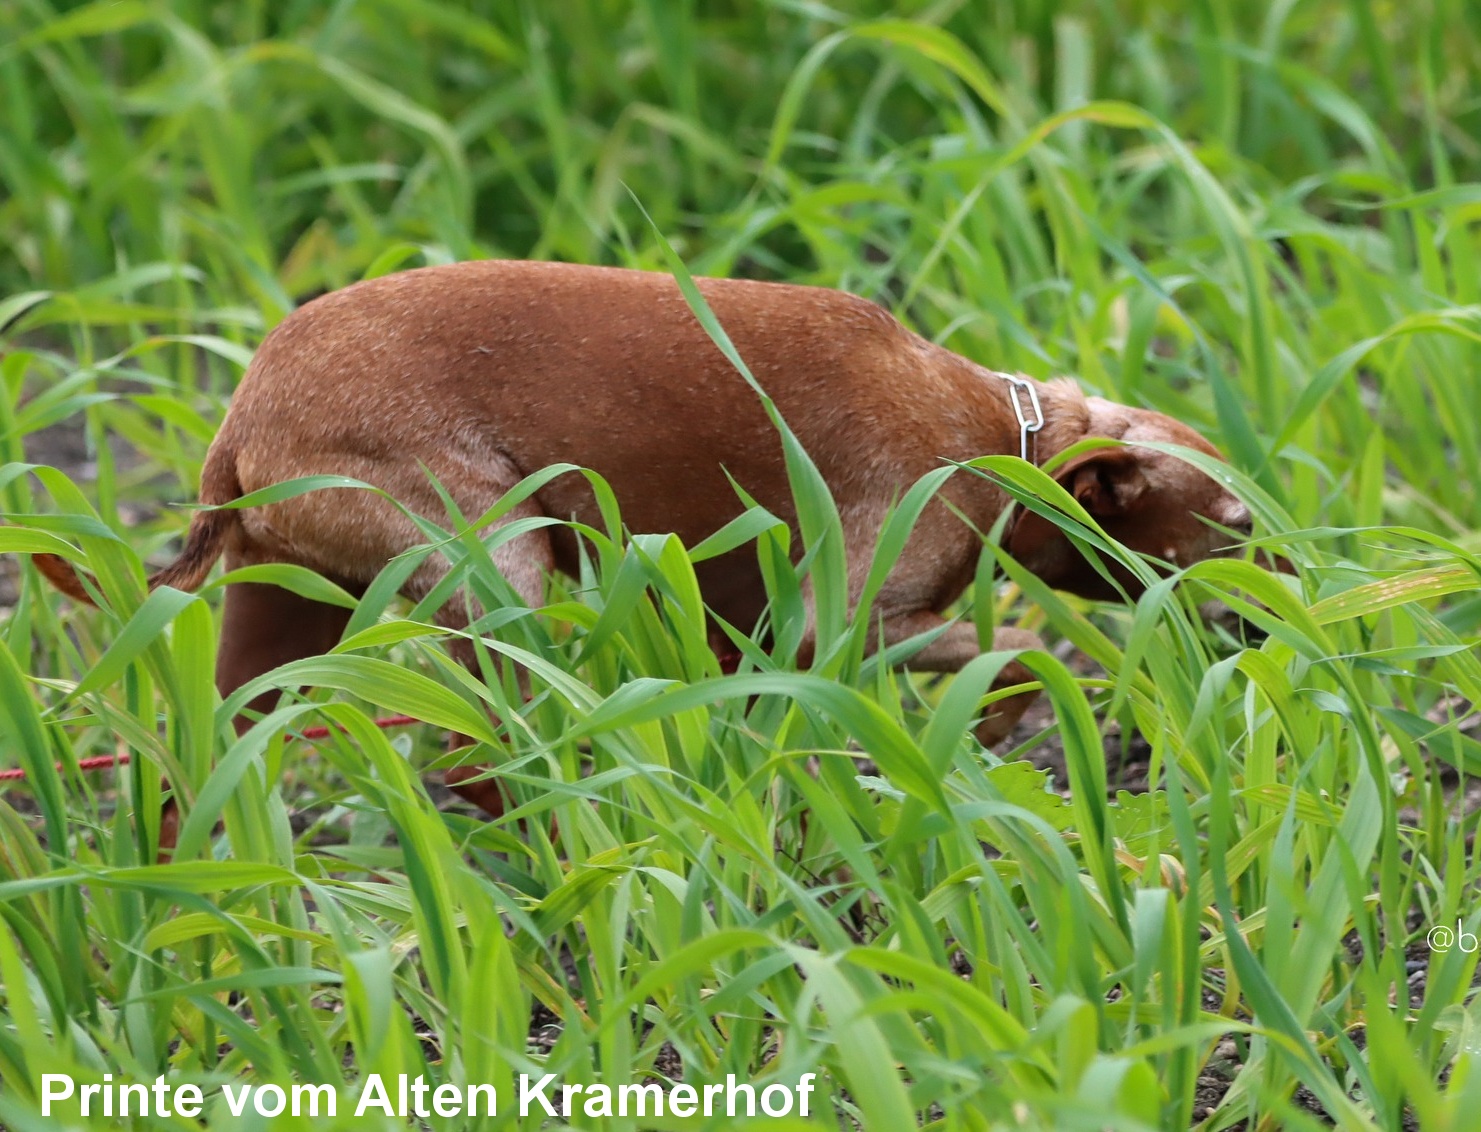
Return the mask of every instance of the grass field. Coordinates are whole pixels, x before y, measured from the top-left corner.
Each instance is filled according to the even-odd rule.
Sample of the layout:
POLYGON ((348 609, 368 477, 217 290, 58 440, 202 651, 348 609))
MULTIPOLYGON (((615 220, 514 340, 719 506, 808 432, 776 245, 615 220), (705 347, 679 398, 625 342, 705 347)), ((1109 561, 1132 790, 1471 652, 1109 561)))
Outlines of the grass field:
MULTIPOLYGON (((0 0, 0 582, 0 762, 30 773, 0 797, 0 1124, 13 1132, 68 1127, 191 1128, 188 1117, 41 1116, 42 1074, 200 1087, 211 1127, 364 1129, 408 1122, 353 1107, 368 1073, 498 1087, 498 1116, 428 1120, 437 1129, 544 1128, 563 1122, 513 1105, 520 1073, 615 1085, 667 1078, 791 1085, 819 1073, 812 1118, 573 1117, 582 1128, 1475 1129, 1481 1119, 1481 1027, 1467 938, 1431 948, 1437 926, 1481 934, 1473 770, 1481 773, 1481 8, 1465 0, 945 2, 364 0, 360 3, 0 0), (489 646, 525 662, 535 694, 471 681, 447 660, 429 616, 373 589, 334 656, 279 672, 285 706, 238 740, 210 682, 221 587, 144 593, 145 564, 168 561, 187 520, 202 457, 254 346, 297 303, 368 275, 445 260, 509 255, 667 269, 665 238, 691 272, 825 283, 875 298, 920 332, 994 368, 1078 376, 1090 390, 1185 418, 1228 452, 1258 528, 1300 571, 1280 578, 1243 559, 1195 565, 1133 606, 1091 605, 1050 592, 988 553, 967 616, 1036 629, 1052 647, 1032 661, 1053 710, 995 754, 970 737, 990 672, 927 681, 859 658, 868 623, 829 618, 813 671, 795 665, 796 577, 775 575, 775 645, 723 677, 709 649, 689 549, 657 532, 594 531, 588 574, 555 582, 538 616, 496 606, 489 646), (520 810, 489 826, 429 787, 446 726, 487 738, 520 810), (327 1083, 341 1091, 337 1118, 231 1116, 221 1085, 327 1083), (110 608, 82 611, 49 590, 24 555, 57 549, 94 570, 110 608), (187 823, 173 863, 153 865, 161 774, 182 799, 187 823), (76 760, 123 752, 128 771, 83 776, 76 760), (1246 616, 1234 629, 1198 613, 1217 596, 1246 616), (312 745, 284 734, 324 722, 344 729, 312 745), (369 721, 398 712, 431 724, 381 732, 369 721)), ((450 548, 475 591, 500 586, 475 540, 450 548)), ((821 606, 837 611, 836 562, 811 558, 821 606)), ((827 506, 806 496, 808 525, 826 548, 827 506)), ((751 528, 761 554, 783 553, 776 530, 751 528)))

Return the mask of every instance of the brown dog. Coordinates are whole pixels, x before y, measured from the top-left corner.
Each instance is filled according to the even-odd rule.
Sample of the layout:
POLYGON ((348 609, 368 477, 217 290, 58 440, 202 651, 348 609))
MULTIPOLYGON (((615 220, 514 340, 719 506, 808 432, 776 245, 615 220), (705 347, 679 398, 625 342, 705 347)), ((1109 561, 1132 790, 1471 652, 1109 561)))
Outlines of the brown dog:
MULTIPOLYGON (((779 440, 757 397, 705 334, 669 275, 551 263, 489 261, 425 268, 363 282, 308 303, 262 342, 204 464, 200 501, 216 505, 294 477, 336 473, 377 485, 422 516, 445 522, 447 512, 426 474, 430 471, 469 518, 480 515, 523 477, 558 461, 594 469, 611 482, 629 530, 675 532, 691 546, 741 512, 729 475, 776 516, 797 524, 779 440)), ((945 460, 1019 452, 1020 434, 1007 379, 918 337, 869 300, 822 288, 719 279, 698 281, 701 293, 832 489, 844 526, 852 595, 858 595, 886 511, 912 483, 945 460)), ((193 590, 223 552, 229 567, 286 562, 307 566, 357 593, 394 557, 426 539, 383 498, 357 490, 326 490, 259 508, 198 513, 181 556, 149 582, 193 590)), ((1250 512, 1215 481, 1177 458, 1131 447, 1098 450, 1057 472, 1062 483, 1112 535, 1131 548, 1185 566, 1221 546, 1220 536, 1199 517, 1247 532, 1250 512)), ((941 612, 966 589, 978 558, 981 539, 1010 500, 981 476, 958 473, 928 507, 874 605, 887 644, 942 626, 941 612)), ((261 584, 234 584, 227 591, 216 682, 223 695, 278 665, 332 648, 349 612, 261 584)), ((1072 382, 1035 383, 1045 423, 1035 443, 1040 463, 1086 436, 1171 442, 1214 453, 1196 431, 1159 414, 1084 396, 1072 382)), ((1025 512, 1011 527, 1007 548, 1053 587, 1097 598, 1117 596, 1052 523, 1025 512)), ((571 531, 557 525, 521 535, 494 550, 494 561, 526 603, 539 607, 547 571, 576 569, 578 549, 571 531)), ((704 598, 716 615, 749 630, 767 600, 753 550, 743 548, 697 566, 704 598)), ((568 474, 550 482, 501 521, 541 514, 601 526, 586 479, 568 474)), ((917 670, 956 671, 979 653, 974 626, 957 622, 907 662, 917 670)), ((449 779, 489 812, 502 812, 498 790, 461 767, 449 779)), ((1032 697, 1019 695, 979 731, 989 743, 1006 734, 1032 697)), ((421 599, 449 567, 434 555, 410 578, 405 595, 421 599)), ((45 574, 69 594, 87 599, 68 563, 36 556, 45 574)), ((994 643, 999 648, 1033 647, 1033 634, 1004 628, 994 643)), ((441 621, 459 629, 468 623, 465 600, 445 605, 441 621)), ((1015 664, 998 684, 1022 683, 1028 674, 1015 664)))

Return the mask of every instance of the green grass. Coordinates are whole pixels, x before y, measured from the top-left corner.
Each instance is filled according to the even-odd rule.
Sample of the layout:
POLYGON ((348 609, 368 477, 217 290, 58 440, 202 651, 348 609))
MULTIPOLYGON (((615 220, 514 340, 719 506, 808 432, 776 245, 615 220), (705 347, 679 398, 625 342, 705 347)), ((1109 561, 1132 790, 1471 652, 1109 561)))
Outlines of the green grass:
MULTIPOLYGON (((1424 948, 1431 925, 1481 926, 1468 775, 1481 767, 1474 712, 1481 701, 1481 144, 1481 10, 1463 1, 1241 5, 1152 1, 868 4, 368 1, 357 5, 0 1, 1 551, 64 549, 98 574, 107 612, 71 608, 18 556, 0 652, 0 760, 33 776, 0 801, 0 1123, 38 1130, 41 1074, 200 1084, 223 1128, 222 1082, 357 1084, 370 1072, 510 1086, 520 1072, 625 1085, 654 1072, 670 1042, 691 1081, 822 1079, 823 1126, 1086 1129, 1470 1128, 1481 1100, 1471 955, 1424 948), (307 690, 238 741, 211 686, 219 579, 196 596, 144 591, 142 562, 168 558, 210 438, 255 343, 301 300, 368 275, 451 258, 529 256, 669 269, 659 232, 691 271, 824 283, 877 298, 919 331, 993 367, 1078 375, 1095 392, 1188 419, 1228 452, 1265 537, 1299 566, 1293 579, 1232 560, 1195 566, 1133 607, 1092 606, 1048 592, 1005 560, 1006 586, 979 585, 970 616, 1027 625, 1099 666, 1029 658, 1054 706, 1071 799, 1050 793, 1028 742, 1005 761, 975 745, 969 728, 1000 657, 933 683, 860 658, 867 620, 844 624, 825 497, 798 479, 825 633, 812 673, 794 664, 801 606, 783 535, 760 519, 734 529, 771 563, 776 647, 723 678, 709 649, 692 563, 714 549, 622 529, 617 499, 581 579, 557 580, 538 616, 514 608, 477 539, 449 543, 459 577, 490 600, 483 647, 527 666, 534 696, 450 665, 429 615, 373 588, 336 654, 279 671, 272 683, 307 690), (440 726, 486 737, 521 808, 496 826, 433 805, 420 773, 440 760, 440 726), (1150 792, 1106 798, 1105 727, 1151 745, 1150 792), (184 840, 173 864, 150 864, 161 773, 187 801, 184 840), (57 424, 82 434, 91 467, 26 468, 57 424), (1222 595, 1262 632, 1233 636, 1197 614, 1222 595), (134 762, 111 779, 48 768, 118 750, 134 762), (528 1041, 536 1002, 562 1020, 553 1044, 528 1041), (344 728, 310 749, 284 731, 328 721, 344 728), (368 720, 399 711, 436 725, 382 733, 368 720), (1229 1086, 1211 1116, 1198 1089, 1221 1075, 1229 1086)), ((982 470, 1034 490, 1023 465, 997 458, 982 470)), ((498 1118, 443 1127, 540 1128, 508 1107, 498 1118)), ((583 1128, 703 1127, 610 1117, 583 1128)))

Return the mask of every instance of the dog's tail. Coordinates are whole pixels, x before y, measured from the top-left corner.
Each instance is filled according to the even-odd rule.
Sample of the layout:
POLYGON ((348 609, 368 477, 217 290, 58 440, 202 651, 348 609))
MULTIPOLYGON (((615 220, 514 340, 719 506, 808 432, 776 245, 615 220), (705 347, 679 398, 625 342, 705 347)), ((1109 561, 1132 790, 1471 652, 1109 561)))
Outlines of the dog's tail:
MULTIPOLYGON (((225 548, 226 538, 240 518, 235 510, 204 510, 193 515, 184 546, 176 560, 148 578, 150 591, 162 585, 188 591, 197 590, 225 548)), ((209 449, 202 472, 200 503, 215 506, 233 501, 243 494, 237 475, 235 448, 219 439, 209 449)), ((96 604, 74 566, 65 558, 55 555, 39 553, 32 556, 37 568, 50 583, 67 596, 81 603, 96 604)))

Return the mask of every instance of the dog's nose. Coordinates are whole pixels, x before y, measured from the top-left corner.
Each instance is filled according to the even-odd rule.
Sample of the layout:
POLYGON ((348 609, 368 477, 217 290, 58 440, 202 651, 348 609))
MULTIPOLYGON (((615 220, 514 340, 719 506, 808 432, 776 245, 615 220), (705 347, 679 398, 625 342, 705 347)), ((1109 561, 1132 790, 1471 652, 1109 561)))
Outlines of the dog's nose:
POLYGON ((1240 500, 1230 496, 1220 501, 1221 505, 1210 509, 1206 517, 1218 526, 1207 529, 1207 553, 1216 554, 1235 553, 1253 534, 1253 517, 1248 507, 1240 500))
POLYGON ((1248 507, 1240 500, 1230 497, 1221 510, 1222 514, 1213 516, 1221 525, 1234 531, 1244 538, 1248 538, 1253 533, 1253 517, 1248 507))

